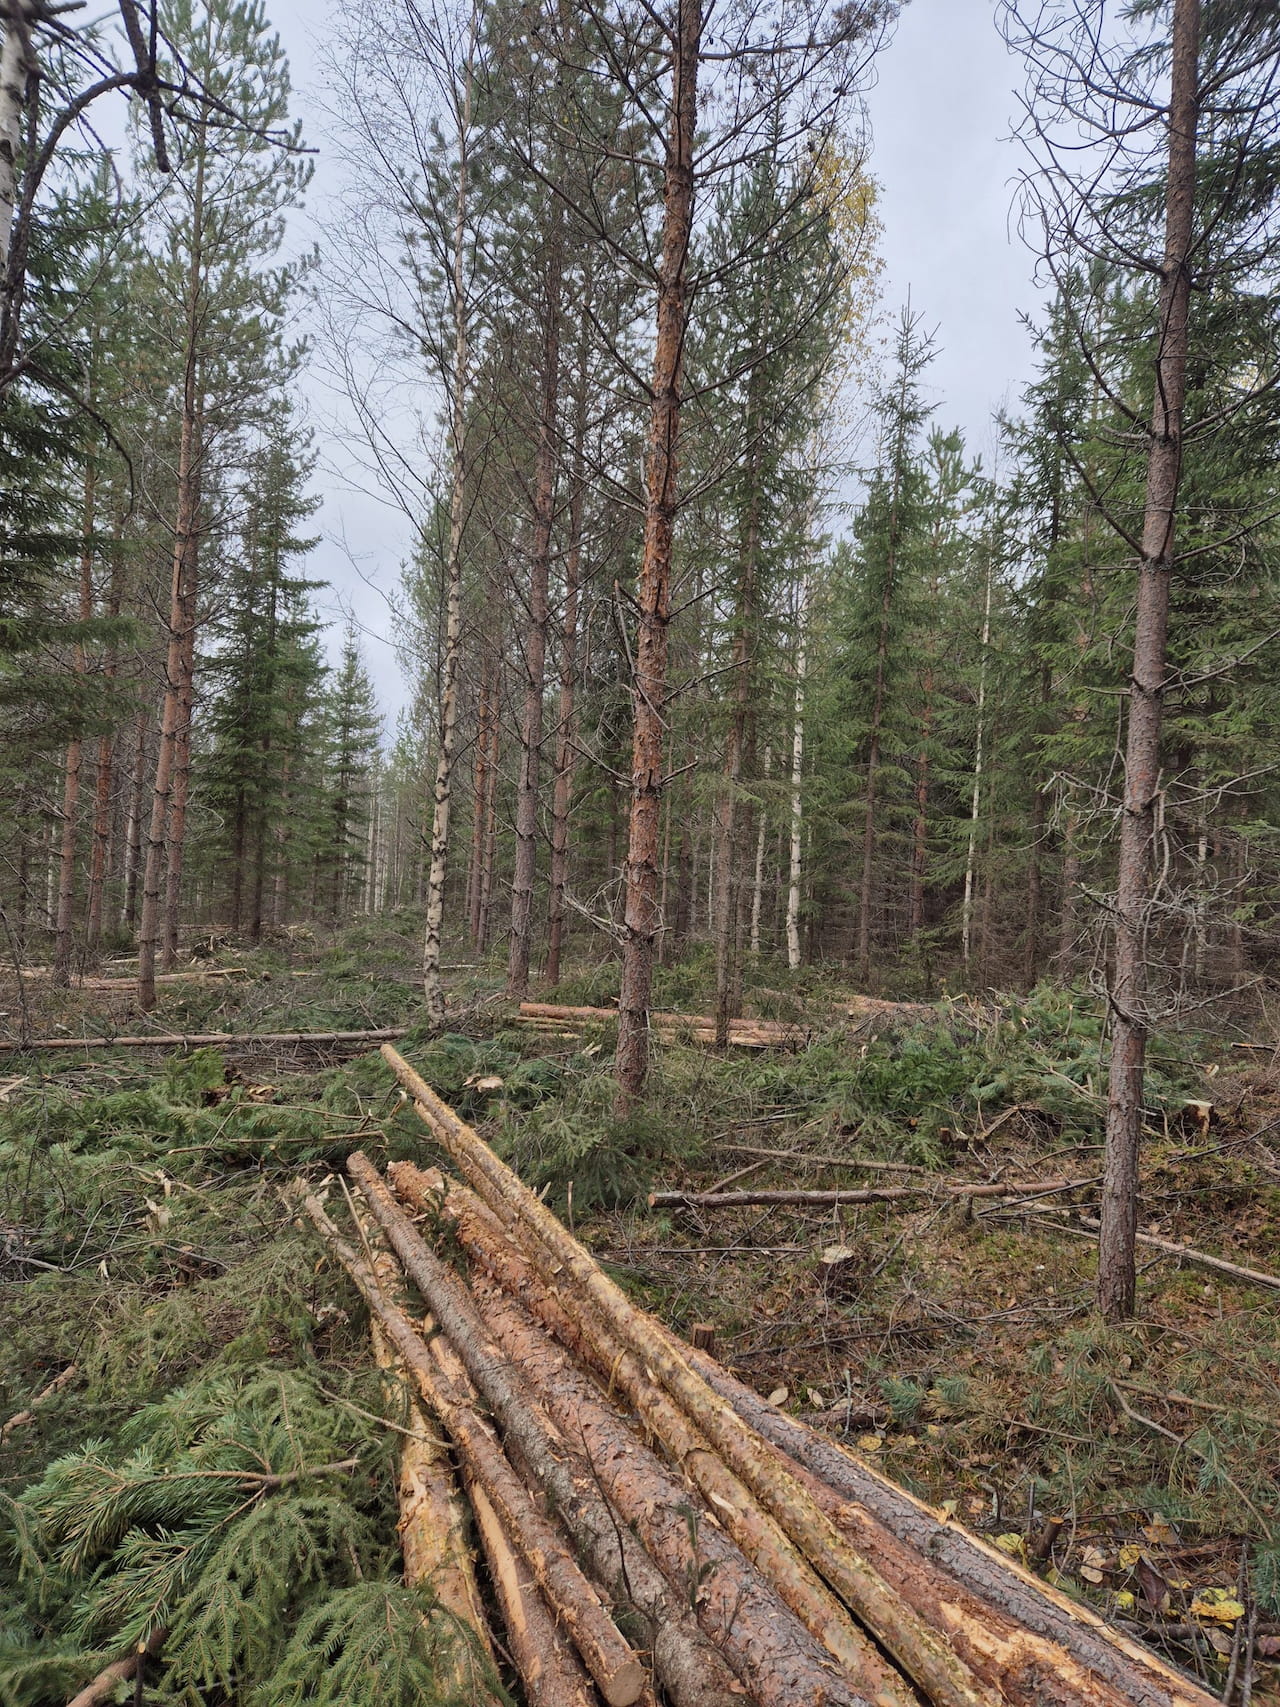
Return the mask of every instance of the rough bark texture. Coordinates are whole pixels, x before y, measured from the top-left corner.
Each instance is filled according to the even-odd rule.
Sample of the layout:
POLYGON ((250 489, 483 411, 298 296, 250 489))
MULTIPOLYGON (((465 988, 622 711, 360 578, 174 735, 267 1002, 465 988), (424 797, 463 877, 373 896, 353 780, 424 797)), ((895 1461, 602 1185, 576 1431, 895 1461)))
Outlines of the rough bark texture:
POLYGON ((1158 345, 1136 607, 1133 669, 1129 693, 1124 792, 1117 875, 1114 966, 1109 996, 1112 1027, 1098 1275, 1098 1307, 1107 1320, 1119 1320, 1133 1315, 1136 1285, 1135 1240, 1139 1190, 1138 1164, 1147 1035, 1145 930, 1160 778, 1160 740, 1166 672, 1167 635, 1181 465, 1194 221, 1197 148, 1200 0, 1175 0, 1172 28, 1165 250, 1159 300, 1158 345))
POLYGON ((386 1296, 368 1265, 343 1241, 316 1198, 307 1195, 302 1203, 331 1252, 348 1272, 410 1372, 426 1405, 447 1429, 470 1472, 482 1486, 510 1535, 515 1539, 535 1579, 611 1707, 630 1707, 644 1693, 646 1670, 612 1622, 597 1593, 514 1472, 493 1431, 461 1390, 433 1361, 427 1347, 404 1314, 386 1296))
MULTIPOLYGON (((52 980, 63 987, 69 982, 73 947, 76 836, 83 756, 83 740, 77 735, 68 744, 64 772, 58 894, 52 980)), ((82 528, 84 539, 80 561, 79 620, 87 623, 93 615, 93 558, 92 537, 95 521, 96 463, 91 455, 86 464, 83 495, 82 528)), ((77 641, 74 648, 74 672, 80 678, 86 673, 87 660, 83 641, 77 641)))
POLYGON ((0 45, 0 276, 7 273, 13 229, 18 199, 18 164, 22 147, 23 114, 28 72, 31 63, 30 28, 35 8, 21 0, 12 0, 5 9, 3 41, 0 45))
POLYGON ((495 1209, 501 1209, 524 1230, 581 1298, 585 1299, 626 1348, 637 1355, 763 1507, 897 1663, 941 1707, 976 1707, 995 1698, 853 1547, 790 1472, 775 1461, 765 1442, 712 1390, 654 1320, 638 1310, 548 1210, 388 1044, 382 1050, 420 1114, 448 1150, 473 1188, 495 1209))
POLYGON ((641 1093, 647 1075, 649 1048, 648 1016, 655 944, 659 924, 657 867, 663 775, 663 735, 669 629, 672 551, 678 488, 678 458, 686 319, 686 280, 694 205, 694 145, 697 111, 697 83, 703 0, 679 0, 672 46, 671 100, 665 173, 661 255, 658 272, 657 319, 647 459, 643 550, 639 577, 636 651, 632 689, 633 721, 631 793, 626 866, 618 1043, 615 1058, 619 1111, 624 1113, 641 1093))

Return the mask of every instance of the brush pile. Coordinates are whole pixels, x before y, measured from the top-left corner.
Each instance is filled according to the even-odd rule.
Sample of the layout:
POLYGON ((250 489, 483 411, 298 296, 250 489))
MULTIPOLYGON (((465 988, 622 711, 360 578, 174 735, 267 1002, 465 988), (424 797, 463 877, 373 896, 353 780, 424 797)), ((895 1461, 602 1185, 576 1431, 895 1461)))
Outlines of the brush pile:
POLYGON ((1122 1707, 1207 1707, 1211 1698, 1152 1655, 870 1469, 861 1460, 765 1403, 705 1354, 685 1346, 627 1299, 574 1237, 388 1044, 382 1054, 466 1184, 399 1162, 383 1177, 361 1153, 349 1160, 360 1249, 342 1235, 314 1194, 301 1201, 332 1256, 349 1272, 371 1311, 378 1361, 413 1393, 401 1470, 401 1524, 407 1575, 430 1583, 442 1604, 489 1645, 459 1494, 438 1435, 451 1443, 510 1655, 531 1707, 621 1707, 664 1700, 674 1707, 753 1702, 759 1707, 911 1707, 923 1699, 937 1707, 1122 1707))

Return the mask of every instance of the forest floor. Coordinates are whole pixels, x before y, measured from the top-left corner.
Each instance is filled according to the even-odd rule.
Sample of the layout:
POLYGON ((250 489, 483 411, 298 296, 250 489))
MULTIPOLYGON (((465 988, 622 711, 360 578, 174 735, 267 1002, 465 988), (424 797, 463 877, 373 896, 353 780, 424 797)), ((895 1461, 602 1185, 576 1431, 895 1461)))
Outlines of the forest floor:
MULTIPOLYGON (((1101 1011, 1092 997, 1043 986, 1029 998, 847 1017, 850 992, 828 974, 763 967, 746 993, 749 1013, 805 1026, 800 1048, 724 1055, 676 1041, 659 1047, 647 1108, 623 1123, 613 1119, 609 1022, 569 1036, 518 1027, 496 962, 455 968, 451 1032, 434 1040, 410 1030, 404 1055, 552 1204, 636 1298, 686 1336, 698 1323, 741 1378, 875 1458, 884 1471, 1141 1635, 1220 1694, 1254 1607, 1255 1699, 1280 1699, 1280 1297, 1144 1247, 1135 1324, 1109 1329, 1092 1312, 1094 1251, 1078 1218, 1096 1206, 1102 1123, 1101 1011), (922 1185, 920 1198, 840 1206, 649 1207, 651 1190, 706 1190, 733 1177, 734 1189, 922 1185), (1066 1178, 1075 1190, 1029 1201, 955 1197, 934 1186, 1066 1178)), ((440 1160, 377 1056, 305 1047, 161 1054, 135 1049, 5 1054, 0 1042, 0 1428, 72 1364, 77 1373, 3 1438, 0 1495, 12 1533, 0 1564, 0 1703, 62 1700, 106 1648, 84 1605, 101 1591, 66 1565, 53 1595, 33 1589, 41 1500, 51 1460, 126 1429, 141 1408, 201 1382, 287 1370, 349 1421, 353 1450, 369 1455, 366 1573, 395 1570, 394 1488, 361 1309, 295 1224, 279 1190, 297 1172, 321 1179, 357 1146, 382 1159, 440 1160)), ((1240 1049, 1241 1035, 1165 1034, 1154 1049, 1143 1165, 1143 1232, 1280 1276, 1280 1049, 1240 1049)), ((220 945, 202 966, 243 969, 227 979, 166 985, 146 1028, 169 1032, 373 1029, 417 1022, 415 921, 393 918, 250 951, 220 945)), ((45 1036, 144 1030, 127 988, 54 990, 40 977, 0 983, 0 1027, 45 1036)), ((657 1006, 706 1013, 709 965, 698 957, 660 973, 657 1006)), ((568 1004, 608 1005, 617 970, 604 965, 538 996, 568 1004)))

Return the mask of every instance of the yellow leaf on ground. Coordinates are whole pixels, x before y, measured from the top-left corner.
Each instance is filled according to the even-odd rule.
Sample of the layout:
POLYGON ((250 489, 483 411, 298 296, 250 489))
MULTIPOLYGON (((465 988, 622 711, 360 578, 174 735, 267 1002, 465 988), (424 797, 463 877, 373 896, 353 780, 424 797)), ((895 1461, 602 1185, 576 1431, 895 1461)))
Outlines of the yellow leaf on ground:
POLYGON ((1126 1544, 1120 1548, 1118 1558, 1120 1566, 1127 1569, 1133 1567, 1143 1555, 1143 1550, 1135 1544, 1126 1544))
POLYGON ((1008 1556, 1025 1560, 1026 1552, 1025 1539, 1019 1534, 1011 1532, 996 1536, 994 1545, 1008 1556))
POLYGON ((1115 1604, 1118 1611, 1133 1611, 1136 1604, 1135 1595, 1129 1591, 1119 1591, 1115 1597, 1115 1604))
POLYGON ((1233 1623, 1245 1615, 1245 1608, 1230 1589, 1211 1587, 1198 1592, 1191 1604, 1190 1610, 1193 1615, 1226 1623, 1233 1623))
POLYGON ((858 1438, 857 1443, 858 1447, 865 1452, 876 1452, 884 1445, 884 1437, 877 1434, 864 1434, 858 1438))
POLYGON ((768 1397, 768 1403, 775 1406, 779 1406, 785 1404, 789 1395, 787 1386, 779 1386, 772 1391, 768 1397))

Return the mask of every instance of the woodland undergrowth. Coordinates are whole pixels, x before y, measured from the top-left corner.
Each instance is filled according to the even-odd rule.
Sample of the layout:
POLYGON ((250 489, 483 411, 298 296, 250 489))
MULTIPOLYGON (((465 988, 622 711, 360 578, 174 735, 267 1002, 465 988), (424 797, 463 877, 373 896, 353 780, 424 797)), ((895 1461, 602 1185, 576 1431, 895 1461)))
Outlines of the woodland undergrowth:
MULTIPOLYGON (((1076 1219, 1097 1201, 1091 1186, 1033 1205, 932 1197, 838 1208, 649 1209, 654 1187, 706 1188, 744 1170, 743 1187, 1094 1177, 1099 1168, 1106 1037, 1093 999, 1046 986, 1019 1002, 955 1002, 869 1021, 841 1017, 838 979, 761 967, 746 996, 751 1012, 804 1024, 809 1042, 791 1051, 729 1055, 675 1043, 661 1048, 646 1107, 624 1122, 612 1117, 612 1022, 554 1039, 516 1027, 493 968, 478 964, 456 979, 451 1031, 405 1040, 411 1062, 567 1217, 632 1294, 677 1328, 713 1327, 720 1353, 762 1392, 833 1430, 902 1481, 1221 1688, 1241 1605, 1257 1599, 1259 1655, 1280 1654, 1280 1299, 1144 1250, 1137 1322, 1105 1328, 1092 1312, 1093 1252, 1076 1219), (834 1278, 819 1259, 834 1244, 844 1252, 834 1278)), ((149 1703, 435 1701, 442 1649, 463 1639, 445 1616, 401 1583, 395 1524, 394 1446, 358 1300, 293 1223, 279 1188, 299 1171, 320 1182, 358 1145, 378 1159, 440 1160, 376 1055, 194 1051, 167 1059, 125 1051, 0 1057, 0 1427, 71 1365, 77 1373, 5 1439, 0 1477, 0 1705, 57 1704, 142 1633, 169 1631, 145 1678, 149 1703)), ((1143 1229, 1234 1261, 1280 1273, 1280 1068, 1207 1035, 1161 1037, 1148 1090, 1143 1229)), ((227 986, 176 986, 152 1020, 159 1028, 316 1029, 412 1022, 413 1001, 396 921, 326 942, 221 959, 248 972, 227 986)), ((48 1027, 128 1017, 113 995, 38 993, 48 1027)), ((705 1000, 706 965, 664 969, 660 1003, 693 1013, 705 1000)), ((603 1006, 610 972, 583 967, 551 999, 603 1006)), ((1264 1663, 1254 1693, 1275 1687, 1264 1663)))

